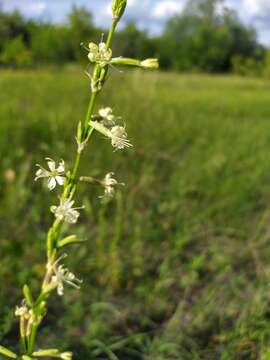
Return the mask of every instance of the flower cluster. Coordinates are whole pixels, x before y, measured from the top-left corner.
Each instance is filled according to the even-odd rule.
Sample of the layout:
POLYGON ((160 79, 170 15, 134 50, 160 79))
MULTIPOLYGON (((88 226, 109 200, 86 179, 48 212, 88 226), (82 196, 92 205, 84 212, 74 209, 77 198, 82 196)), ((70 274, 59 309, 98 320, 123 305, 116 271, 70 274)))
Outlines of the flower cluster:
MULTIPOLYGON (((99 110, 97 115, 93 115, 97 96, 108 78, 109 67, 120 66, 130 66, 148 69, 156 69, 159 62, 155 59, 138 60, 130 58, 120 57, 113 58, 111 47, 112 38, 117 25, 125 10, 128 0, 112 0, 112 24, 105 43, 103 40, 98 44, 90 42, 87 48, 89 62, 94 64, 93 75, 87 74, 91 80, 91 96, 85 122, 78 123, 76 139, 78 147, 75 161, 72 170, 66 171, 64 159, 57 163, 49 157, 45 158, 47 165, 44 169, 40 164, 35 174, 35 181, 45 178, 47 187, 51 191, 58 186, 64 187, 62 193, 59 197, 60 201, 58 205, 51 206, 50 209, 55 218, 47 234, 47 263, 40 294, 34 299, 28 286, 23 287, 24 299, 20 306, 15 307, 15 315, 20 319, 20 331, 22 347, 22 352, 18 355, 0 345, 0 355, 13 359, 30 360, 43 357, 67 360, 72 360, 72 353, 68 351, 62 352, 56 349, 36 350, 35 344, 37 331, 40 324, 46 313, 48 299, 51 293, 56 291, 59 296, 64 296, 64 288, 66 284, 79 290, 82 282, 60 262, 66 255, 58 256, 59 252, 62 248, 72 244, 82 242, 76 235, 62 236, 62 232, 67 229, 62 223, 75 224, 78 220, 82 207, 74 207, 74 197, 80 180, 100 185, 104 188, 104 193, 101 198, 107 200, 114 196, 118 185, 125 185, 115 180, 113 171, 108 173, 100 180, 85 176, 79 177, 79 168, 82 152, 85 148, 92 134, 95 130, 110 139, 112 147, 117 150, 133 147, 127 136, 126 127, 118 123, 119 118, 113 114, 113 110, 109 107, 104 107, 99 110)), ((15 177, 9 174, 10 181, 15 177)))

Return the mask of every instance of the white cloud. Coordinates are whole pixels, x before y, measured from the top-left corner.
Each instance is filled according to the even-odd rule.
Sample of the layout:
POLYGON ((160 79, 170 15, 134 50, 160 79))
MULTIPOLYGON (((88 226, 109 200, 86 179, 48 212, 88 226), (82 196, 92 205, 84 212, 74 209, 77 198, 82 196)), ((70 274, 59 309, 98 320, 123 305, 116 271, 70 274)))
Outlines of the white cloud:
POLYGON ((12 10, 17 9, 27 16, 34 17, 42 15, 47 8, 47 5, 45 1, 25 0, 24 2, 16 0, 11 1, 7 2, 6 0, 3 5, 5 6, 3 7, 9 11, 12 10))
POLYGON ((160 2, 154 7, 153 14, 155 18, 165 18, 179 13, 183 10, 184 4, 184 3, 179 0, 178 1, 174 0, 166 0, 168 1, 163 0, 160 2))
POLYGON ((39 16, 43 14, 47 7, 47 6, 44 2, 40 1, 41 2, 31 3, 25 9, 25 13, 29 14, 31 16, 39 16))
POLYGON ((270 8, 270 4, 269 0, 243 0, 243 6, 246 13, 251 16, 265 16, 266 12, 267 13, 269 14, 270 8))
POLYGON ((137 4, 138 2, 138 0, 128 0, 128 6, 133 6, 137 4))

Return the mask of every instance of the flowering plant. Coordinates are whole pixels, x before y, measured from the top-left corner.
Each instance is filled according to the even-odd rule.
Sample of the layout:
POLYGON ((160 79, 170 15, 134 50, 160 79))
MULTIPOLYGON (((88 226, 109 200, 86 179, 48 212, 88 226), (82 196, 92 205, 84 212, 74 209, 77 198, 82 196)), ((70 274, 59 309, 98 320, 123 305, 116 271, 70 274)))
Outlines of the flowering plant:
POLYGON ((0 345, 0 355, 12 359, 29 360, 39 358, 57 358, 65 360, 72 360, 72 353, 68 351, 62 352, 56 349, 36 349, 36 340, 39 327, 46 314, 47 303, 52 293, 56 291, 59 296, 64 296, 64 285, 69 285, 76 289, 80 289, 82 282, 62 264, 67 253, 59 254, 68 245, 80 242, 75 235, 70 235, 63 238, 63 223, 74 224, 78 221, 82 207, 74 207, 76 191, 81 180, 101 185, 104 189, 104 195, 100 196, 104 200, 109 200, 115 195, 115 187, 123 184, 114 179, 114 172, 108 172, 102 180, 86 176, 78 177, 78 172, 82 155, 85 150, 90 138, 94 132, 98 132, 110 139, 112 147, 117 150, 133 147, 128 138, 125 126, 118 123, 119 117, 115 116, 110 107, 101 108, 95 116, 94 111, 97 98, 107 80, 110 65, 125 65, 153 69, 158 67, 157 59, 147 59, 142 61, 121 57, 113 58, 111 47, 112 39, 117 25, 123 14, 127 4, 127 0, 114 0, 112 4, 112 21, 106 42, 102 42, 98 45, 91 42, 87 48, 89 61, 94 64, 93 74, 89 76, 91 80, 91 93, 89 105, 84 123, 79 122, 76 135, 77 149, 75 160, 71 170, 67 171, 65 161, 61 160, 58 164, 50 158, 46 158, 48 170, 39 164, 36 173, 35 180, 46 179, 46 184, 49 190, 53 191, 58 185, 64 188, 59 198, 59 205, 52 205, 50 209, 54 216, 54 220, 48 232, 47 239, 47 262, 39 296, 34 298, 28 285, 24 285, 23 290, 24 297, 20 305, 16 307, 15 314, 19 319, 21 350, 19 355, 0 345))

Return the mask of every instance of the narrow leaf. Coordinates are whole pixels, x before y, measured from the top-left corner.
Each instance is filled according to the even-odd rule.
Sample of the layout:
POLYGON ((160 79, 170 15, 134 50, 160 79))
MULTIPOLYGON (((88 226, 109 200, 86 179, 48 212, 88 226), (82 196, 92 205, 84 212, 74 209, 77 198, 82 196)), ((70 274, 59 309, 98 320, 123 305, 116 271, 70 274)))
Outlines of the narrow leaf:
POLYGON ((66 237, 58 242, 58 248, 60 248, 68 245, 84 243, 86 241, 84 240, 78 239, 76 235, 72 235, 67 237, 66 237))
POLYGON ((17 359, 17 355, 11 351, 4 347, 0 345, 0 354, 1 354, 9 358, 13 359, 17 359))
POLYGON ((23 288, 23 292, 26 300, 28 304, 28 305, 32 307, 34 303, 32 295, 30 290, 28 286, 28 285, 25 284, 23 288))

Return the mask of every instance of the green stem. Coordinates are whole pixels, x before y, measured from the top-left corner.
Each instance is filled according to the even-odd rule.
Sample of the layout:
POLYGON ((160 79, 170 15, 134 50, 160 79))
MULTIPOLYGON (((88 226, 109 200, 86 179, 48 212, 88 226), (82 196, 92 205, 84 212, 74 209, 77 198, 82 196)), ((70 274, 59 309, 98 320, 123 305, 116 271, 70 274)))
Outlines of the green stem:
MULTIPOLYGON (((48 262, 56 258, 57 254, 57 242, 59 235, 63 222, 56 219, 53 224, 49 230, 48 235, 49 240, 47 245, 48 255, 48 262)), ((66 184, 60 199, 68 198, 75 193, 78 180, 78 173, 82 155, 82 152, 77 152, 72 171, 71 176, 71 180, 66 184)), ((97 96, 99 92, 93 92, 91 95, 87 111, 83 128, 83 136, 85 141, 88 141, 94 130, 93 128, 89 128, 89 123, 94 110, 97 96)), ((36 338, 37 333, 39 325, 35 324, 32 328, 28 343, 27 354, 31 356, 33 352, 35 344, 36 338)), ((106 43, 107 47, 109 48, 111 44, 113 35, 117 25, 117 21, 113 20, 109 31, 108 36, 106 43)), ((100 75, 100 69, 95 65, 94 74, 100 75)), ((42 289, 38 299, 42 299, 44 294, 42 289)), ((40 302, 38 301, 35 306, 39 311, 40 307, 40 302)), ((46 301, 44 297, 46 303, 50 294, 46 294, 46 301)), ((46 278, 46 273, 44 278, 46 278)))
POLYGON ((96 99, 98 94, 96 93, 92 93, 89 104, 87 113, 86 114, 85 122, 84 127, 84 129, 87 128, 88 125, 92 115, 94 108, 96 99))
MULTIPOLYGON (((88 109, 86 114, 84 126, 83 130, 84 136, 85 136, 89 135, 86 133, 89 126, 89 122, 93 113, 96 99, 97 97, 97 93, 92 93, 91 97, 90 98, 88 109)), ((75 160, 71 178, 73 183, 73 186, 75 186, 77 181, 76 180, 78 173, 79 168, 81 159, 81 152, 77 152, 76 158, 75 160)), ((69 191, 72 192, 72 191, 73 190, 69 191)))
MULTIPOLYGON (((65 196, 65 197, 69 197, 72 192, 76 189, 78 172, 80 164, 81 158, 82 153, 78 152, 75 159, 71 178, 72 180, 72 184, 67 194, 65 188, 63 192, 61 198, 65 196)), ((62 224, 63 223, 56 219, 48 232, 52 231, 55 236, 53 243, 53 248, 48 253, 48 261, 50 261, 51 256, 53 252, 52 250, 56 250, 57 241, 56 237, 58 237, 61 229, 62 224)), ((96 98, 97 98, 97 93, 92 93, 89 104, 85 120, 85 127, 87 126, 90 120, 94 110, 96 98)), ((33 325, 28 344, 28 355, 31 355, 33 351, 37 333, 38 325, 33 325)), ((39 297, 42 297, 43 292, 42 290, 39 297)), ((92 131, 88 134, 91 135, 92 131)))
POLYGON ((109 48, 111 46, 113 35, 115 31, 118 21, 117 20, 113 20, 109 31, 106 43, 107 48, 109 48))
POLYGON ((34 347, 36 336, 37 335, 38 325, 34 325, 32 328, 32 329, 29 340, 28 351, 28 355, 32 355, 32 354, 34 347))

